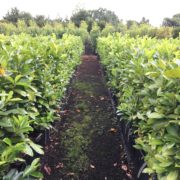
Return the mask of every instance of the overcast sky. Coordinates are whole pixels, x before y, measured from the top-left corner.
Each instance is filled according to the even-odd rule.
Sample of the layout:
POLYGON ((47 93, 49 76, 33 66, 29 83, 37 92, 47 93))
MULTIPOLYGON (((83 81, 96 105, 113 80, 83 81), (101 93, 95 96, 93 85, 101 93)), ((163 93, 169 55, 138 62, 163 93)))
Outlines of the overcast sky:
POLYGON ((12 7, 16 7, 20 10, 29 12, 33 15, 42 14, 51 18, 55 18, 59 16, 63 18, 70 17, 72 13, 75 8, 79 7, 87 9, 97 9, 100 7, 106 8, 113 11, 117 14, 119 18, 124 20, 124 22, 129 19, 140 21, 143 16, 148 19, 149 19, 151 24, 157 26, 161 24, 164 17, 171 17, 175 14, 180 13, 180 0, 0 0, 0 18, 2 18, 12 7))

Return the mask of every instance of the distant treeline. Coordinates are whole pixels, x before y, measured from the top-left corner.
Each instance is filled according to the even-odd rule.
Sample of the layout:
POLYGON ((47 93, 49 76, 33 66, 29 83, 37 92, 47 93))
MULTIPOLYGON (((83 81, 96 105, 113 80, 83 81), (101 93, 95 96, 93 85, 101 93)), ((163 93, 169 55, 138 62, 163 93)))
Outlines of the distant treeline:
POLYGON ((16 33, 16 34, 24 32, 29 33, 33 35, 43 34, 45 35, 53 33, 60 37, 66 32, 70 32, 77 35, 79 34, 82 35, 82 25, 84 30, 90 33, 95 29, 100 33, 103 35, 107 35, 108 33, 115 32, 120 32, 123 34, 128 34, 131 36, 144 36, 146 35, 151 37, 164 38, 171 38, 171 37, 175 38, 179 36, 180 28, 180 14, 176 14, 171 18, 164 18, 161 26, 157 28, 157 27, 152 26, 149 22, 144 16, 140 22, 133 20, 129 20, 124 23, 118 17, 114 12, 106 9, 100 8, 96 10, 77 9, 72 15, 69 19, 64 19, 60 18, 52 19, 48 18, 43 15, 38 15, 34 17, 28 12, 21 11, 16 8, 12 8, 3 18, 0 22, 0 33, 5 34, 12 34, 16 33))

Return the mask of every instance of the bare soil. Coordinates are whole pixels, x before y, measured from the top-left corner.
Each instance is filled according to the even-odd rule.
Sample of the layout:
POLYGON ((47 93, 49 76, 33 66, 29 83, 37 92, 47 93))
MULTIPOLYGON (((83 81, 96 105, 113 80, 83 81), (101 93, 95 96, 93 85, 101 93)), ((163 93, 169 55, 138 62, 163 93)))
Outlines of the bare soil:
POLYGON ((117 120, 114 113, 107 87, 106 87, 97 56, 91 55, 84 55, 82 58, 82 64, 80 65, 70 86, 71 92, 66 109, 60 110, 61 120, 56 122, 54 128, 50 134, 50 139, 48 144, 45 148, 45 155, 42 159, 42 170, 45 180, 77 180, 75 179, 84 180, 123 180, 134 179, 127 163, 127 159, 120 136, 121 131, 117 124, 117 120))

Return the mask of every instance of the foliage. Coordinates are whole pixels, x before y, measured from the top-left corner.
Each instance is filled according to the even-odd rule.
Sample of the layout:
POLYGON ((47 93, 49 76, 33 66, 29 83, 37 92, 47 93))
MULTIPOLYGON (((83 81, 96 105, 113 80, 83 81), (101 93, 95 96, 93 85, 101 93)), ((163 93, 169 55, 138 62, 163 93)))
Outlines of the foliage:
POLYGON ((100 35, 101 31, 100 32, 100 27, 98 26, 96 22, 94 22, 90 33, 91 41, 92 41, 93 51, 95 52, 97 44, 97 39, 100 35))
POLYGON ((96 10, 91 10, 91 12, 93 20, 94 20, 98 23, 102 22, 109 23, 113 25, 117 24, 119 22, 119 18, 117 16, 114 12, 103 8, 100 8, 96 10))
POLYGON ((113 27, 111 24, 106 24, 105 28, 102 30, 101 34, 102 36, 106 36, 110 33, 116 32, 115 31, 114 25, 113 27))
MULTIPOLYGON (((163 26, 158 28, 154 27, 151 25, 147 23, 142 23, 140 24, 134 23, 130 25, 128 29, 128 23, 127 26, 127 31, 126 29, 125 33, 128 34, 132 37, 140 36, 143 37, 143 36, 156 37, 160 39, 167 38, 175 37, 175 38, 179 36, 173 36, 173 34, 174 28, 170 27, 163 27, 163 26)), ((124 33, 122 30, 123 34, 124 34, 124 33)), ((120 30, 119 32, 121 32, 120 30)), ((177 34, 176 32, 175 34, 177 34)))
POLYGON ((20 11, 16 8, 12 8, 11 11, 8 11, 4 18, 6 20, 13 23, 17 23, 18 19, 20 16, 20 11))
MULTIPOLYGON (((42 147, 37 144, 35 144, 29 136, 30 133, 36 129, 50 128, 52 123, 56 117, 55 111, 63 96, 66 90, 66 87, 76 67, 80 62, 80 56, 83 50, 82 38, 71 35, 64 35, 62 39, 58 39, 54 36, 56 35, 32 37, 26 34, 20 34, 22 35, 5 36, 0 34, 0 85, 1 83, 0 90, 0 176, 2 177, 12 163, 21 163, 25 164, 25 159, 27 155, 33 157, 34 153, 35 152, 43 155, 42 147)), ((24 173, 27 175, 31 170, 27 167, 24 173)), ((32 177, 35 173, 31 173, 32 177)))
POLYGON ((126 24, 128 29, 132 28, 133 27, 138 25, 138 22, 134 20, 128 20, 126 24))
POLYGON ((32 163, 30 164, 32 165, 28 165, 24 171, 20 171, 19 173, 16 169, 11 169, 8 173, 8 174, 3 177, 3 180, 32 180, 44 178, 43 177, 41 173, 37 171, 38 166, 39 168, 39 163, 40 159, 39 158, 35 158, 37 159, 34 159, 32 163))
POLYGON ((149 20, 144 17, 143 17, 139 24, 149 24, 149 20))
POLYGON ((173 38, 175 38, 179 37, 180 33, 180 27, 177 27, 173 28, 173 33, 172 31, 173 35, 172 34, 173 38))
POLYGON ((29 21, 29 26, 27 25, 26 24, 24 20, 18 20, 17 24, 16 22, 16 27, 14 24, 5 22, 0 22, 0 33, 6 35, 19 34, 24 33, 29 34, 32 36, 45 35, 43 36, 54 34, 52 33, 56 34, 57 39, 58 38, 62 38, 63 34, 67 33, 70 34, 78 36, 82 36, 81 37, 84 43, 87 37, 88 38, 89 35, 86 28, 86 24, 85 22, 81 22, 81 26, 79 28, 75 27, 74 23, 70 22, 64 25, 63 23, 57 21, 51 22, 52 23, 46 21, 41 23, 45 23, 44 26, 40 27, 37 25, 36 21, 32 20, 29 21))
POLYGON ((80 10, 75 11, 73 15, 72 15, 70 19, 71 19, 72 23, 73 21, 74 23, 78 28, 80 26, 81 22, 82 21, 86 21, 84 22, 88 23, 88 21, 91 17, 90 12, 86 10, 82 9, 78 9, 80 10))
POLYGON ((169 27, 173 27, 173 31, 172 34, 174 35, 171 35, 175 38, 179 36, 180 30, 180 14, 176 14, 171 18, 164 18, 162 25, 165 26, 169 27))
POLYGON ((125 25, 122 20, 119 20, 117 16, 113 12, 106 9, 100 8, 96 10, 89 10, 79 9, 75 10, 69 21, 68 19, 64 20, 60 18, 52 20, 42 15, 37 15, 36 17, 32 17, 31 13, 20 11, 16 8, 12 8, 6 15, 3 20, 0 21, 0 33, 7 35, 25 33, 31 34, 32 36, 41 35, 49 35, 55 33, 58 38, 62 37, 64 33, 69 33, 75 35, 81 36, 85 43, 89 37, 89 33, 92 38, 91 40, 95 48, 96 46, 96 34, 100 34, 106 37, 109 33, 116 32, 120 32, 123 34, 129 34, 131 37, 142 36, 156 37, 161 39, 164 38, 178 38, 180 30, 178 25, 179 19, 179 14, 174 15, 171 21, 174 21, 174 26, 168 22, 167 23, 163 22, 163 26, 157 28, 152 26, 149 22, 149 20, 143 17, 140 22, 133 20, 128 20, 125 25), (96 26, 96 30, 94 29, 94 25, 96 26))
POLYGON ((104 29, 104 28, 107 22, 108 23, 114 25, 118 23, 119 21, 119 20, 116 14, 113 12, 109 10, 101 8, 100 8, 96 10, 88 10, 80 9, 76 10, 72 16, 71 17, 71 21, 74 22, 77 27, 79 27, 81 22, 82 21, 86 21, 87 25, 88 23, 88 29, 90 33, 92 25, 95 22, 100 26, 101 30, 104 29))
POLYGON ((106 68, 109 80, 108 85, 114 89, 118 98, 119 105, 118 108, 122 115, 122 119, 129 121, 133 124, 134 132, 137 135, 135 147, 144 151, 147 165, 145 172, 152 173, 156 172, 160 180, 168 179, 177 180, 180 178, 180 156, 179 152, 180 146, 180 93, 179 79, 180 77, 180 39, 167 39, 159 40, 146 37, 142 38, 131 38, 128 36, 123 36, 117 33, 106 37, 102 37, 98 39, 98 50, 103 64, 106 68))
POLYGON ((14 8, 13 8, 9 11, 7 13, 4 17, 4 19, 15 24, 16 22, 17 24, 18 20, 22 20, 25 21, 26 25, 29 25, 30 20, 34 19, 33 18, 31 14, 27 12, 22 12, 24 11, 20 12, 16 7, 14 8))
POLYGON ((156 35, 157 37, 161 39, 166 38, 171 38, 172 36, 172 34, 173 28, 169 27, 160 27, 157 32, 156 35))
POLYGON ((44 15, 37 15, 34 19, 36 23, 39 27, 41 27, 45 26, 46 22, 46 19, 44 15))
POLYGON ((164 18, 163 22, 163 26, 176 27, 180 27, 180 12, 179 14, 175 14, 172 18, 164 18))
POLYGON ((17 28, 14 24, 5 22, 0 22, 0 34, 3 34, 10 35, 15 31, 16 31, 17 28))

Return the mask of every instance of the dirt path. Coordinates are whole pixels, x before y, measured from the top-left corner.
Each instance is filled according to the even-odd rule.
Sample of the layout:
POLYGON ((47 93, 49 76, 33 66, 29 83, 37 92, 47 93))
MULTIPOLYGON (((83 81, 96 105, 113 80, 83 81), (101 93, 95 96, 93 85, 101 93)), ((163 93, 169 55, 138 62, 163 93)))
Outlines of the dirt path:
POLYGON ((104 83, 99 63, 96 56, 86 55, 82 57, 82 63, 77 70, 76 75, 71 85, 72 91, 68 103, 67 109, 61 112, 62 116, 61 122, 56 122, 55 129, 50 136, 50 142, 45 150, 45 154, 43 167, 42 167, 46 180, 64 180, 68 179, 91 180, 123 180, 130 179, 130 174, 127 165, 126 156, 124 152, 120 138, 120 133, 118 127, 116 126, 116 122, 107 88, 104 83))

